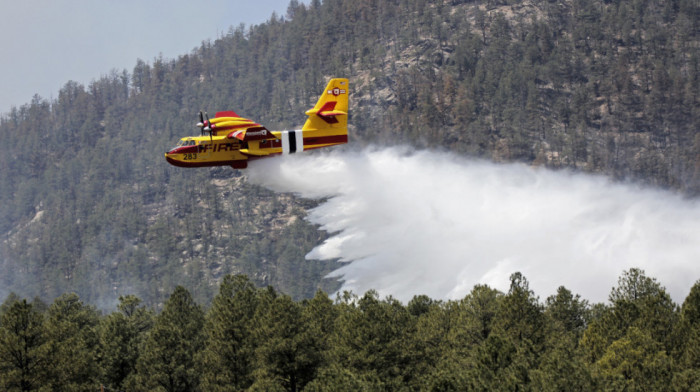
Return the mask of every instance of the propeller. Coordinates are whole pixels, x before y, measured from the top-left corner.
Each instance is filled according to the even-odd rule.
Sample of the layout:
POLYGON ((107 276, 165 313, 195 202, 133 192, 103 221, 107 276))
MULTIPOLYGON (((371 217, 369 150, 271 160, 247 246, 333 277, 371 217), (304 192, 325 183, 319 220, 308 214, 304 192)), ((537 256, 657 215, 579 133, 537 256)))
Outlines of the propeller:
POLYGON ((201 129, 201 134, 203 137, 204 131, 204 120, 203 113, 201 110, 199 113, 199 122, 195 125, 201 129))
POLYGON ((208 115, 209 114, 205 112, 207 124, 207 127, 204 129, 209 132, 210 136, 210 140, 213 145, 213 134, 212 125, 208 115))
POLYGON ((201 131, 201 135, 203 136, 205 132, 208 132, 210 136, 210 141, 213 145, 213 132, 214 132, 211 127, 211 123, 207 112, 204 112, 204 114, 201 110, 199 113, 199 122, 195 126, 200 127, 201 131), (206 117, 206 122, 205 119, 205 115, 206 117))

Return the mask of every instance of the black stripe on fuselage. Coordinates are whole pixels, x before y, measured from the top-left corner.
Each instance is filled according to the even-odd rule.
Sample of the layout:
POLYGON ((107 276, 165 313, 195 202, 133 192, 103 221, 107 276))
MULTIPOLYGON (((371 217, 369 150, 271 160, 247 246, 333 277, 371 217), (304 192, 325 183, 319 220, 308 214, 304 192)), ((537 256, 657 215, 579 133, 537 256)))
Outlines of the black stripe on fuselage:
POLYGON ((296 151, 297 146, 296 145, 296 139, 295 132, 297 131, 290 131, 288 132, 289 144, 289 153, 295 153, 296 151))

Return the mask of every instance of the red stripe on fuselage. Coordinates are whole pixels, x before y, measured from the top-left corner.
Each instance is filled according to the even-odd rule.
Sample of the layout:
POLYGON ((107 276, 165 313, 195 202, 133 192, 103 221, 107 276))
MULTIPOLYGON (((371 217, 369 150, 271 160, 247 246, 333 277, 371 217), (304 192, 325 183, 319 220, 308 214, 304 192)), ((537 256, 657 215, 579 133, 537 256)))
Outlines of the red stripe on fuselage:
POLYGON ((224 166, 238 166, 242 162, 246 162, 246 159, 240 160, 215 161, 207 162, 187 162, 176 160, 167 156, 166 159, 170 164, 178 167, 191 168, 203 167, 224 166))
POLYGON ((191 146, 183 146, 174 148, 167 153, 171 153, 170 154, 176 153, 180 154, 189 153, 198 153, 199 151, 199 146, 197 145, 193 145, 191 146))
POLYGON ((334 135, 332 136, 326 136, 312 137, 304 138, 304 148, 306 148, 314 145, 323 144, 339 144, 348 142, 348 135, 334 135))

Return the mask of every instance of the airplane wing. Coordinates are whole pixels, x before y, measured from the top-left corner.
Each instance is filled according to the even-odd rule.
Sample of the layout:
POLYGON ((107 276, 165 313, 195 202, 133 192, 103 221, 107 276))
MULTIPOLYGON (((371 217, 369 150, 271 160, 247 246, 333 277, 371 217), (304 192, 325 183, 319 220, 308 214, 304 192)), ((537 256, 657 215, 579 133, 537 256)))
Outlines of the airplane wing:
POLYGON ((215 131, 217 135, 221 135, 227 131, 227 138, 232 139, 236 138, 244 142, 271 139, 278 139, 275 135, 262 125, 249 119, 241 117, 232 110, 227 111, 217 112, 215 117, 210 122, 211 129, 215 131))
POLYGON ((216 113, 214 118, 226 117, 239 118, 241 117, 233 111, 231 110, 227 111, 221 111, 216 113))
POLYGON ((246 142, 251 141, 271 139, 276 139, 278 138, 263 126, 256 124, 258 126, 251 126, 245 129, 241 129, 230 132, 227 136, 230 140, 231 139, 235 138, 246 142))

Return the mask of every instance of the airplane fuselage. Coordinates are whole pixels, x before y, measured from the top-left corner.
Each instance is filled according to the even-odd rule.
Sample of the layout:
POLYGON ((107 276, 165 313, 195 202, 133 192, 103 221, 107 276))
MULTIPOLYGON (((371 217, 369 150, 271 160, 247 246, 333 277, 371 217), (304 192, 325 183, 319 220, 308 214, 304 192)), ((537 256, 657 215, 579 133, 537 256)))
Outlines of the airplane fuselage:
POLYGON ((275 155, 289 154, 307 150, 347 143, 348 137, 346 132, 336 132, 332 130, 312 131, 292 130, 294 131, 268 131, 274 138, 244 142, 237 139, 224 136, 195 136, 182 138, 177 146, 166 153, 165 157, 170 164, 181 167, 231 166, 235 168, 247 168, 247 161, 275 155))

